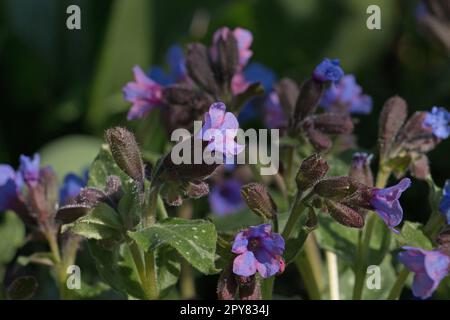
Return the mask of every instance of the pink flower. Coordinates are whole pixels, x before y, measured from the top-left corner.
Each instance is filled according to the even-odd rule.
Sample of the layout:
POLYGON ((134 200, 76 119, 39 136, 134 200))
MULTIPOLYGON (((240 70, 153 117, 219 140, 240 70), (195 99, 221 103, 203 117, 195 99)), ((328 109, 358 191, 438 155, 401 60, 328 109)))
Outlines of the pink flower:
POLYGON ((127 119, 132 120, 146 117, 152 109, 160 105, 162 98, 162 87, 157 83, 148 77, 145 74, 140 67, 136 66, 133 69, 135 80, 134 82, 130 82, 123 88, 124 98, 128 101, 132 103, 132 106, 128 113, 127 119))

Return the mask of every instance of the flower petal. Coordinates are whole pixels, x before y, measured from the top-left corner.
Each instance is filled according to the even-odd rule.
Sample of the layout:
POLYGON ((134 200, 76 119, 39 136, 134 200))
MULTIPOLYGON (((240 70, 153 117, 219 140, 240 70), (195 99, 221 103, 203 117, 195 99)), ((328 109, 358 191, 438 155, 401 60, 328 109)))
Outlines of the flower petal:
POLYGON ((257 267, 257 262, 253 253, 249 251, 246 252, 242 254, 241 254, 234 259, 233 266, 233 273, 234 273, 241 276, 250 276, 256 273, 257 267))

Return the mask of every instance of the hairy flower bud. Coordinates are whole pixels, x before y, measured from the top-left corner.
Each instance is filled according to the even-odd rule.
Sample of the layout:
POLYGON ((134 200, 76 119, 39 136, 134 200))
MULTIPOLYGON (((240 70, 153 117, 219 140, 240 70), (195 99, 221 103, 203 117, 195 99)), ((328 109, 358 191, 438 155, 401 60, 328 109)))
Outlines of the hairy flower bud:
POLYGON ((196 199, 200 198, 207 195, 209 192, 209 185, 203 181, 196 181, 194 182, 189 182, 187 188, 186 193, 189 198, 196 199))
POLYGON ((356 192, 357 188, 353 180, 348 177, 343 176, 341 177, 334 177, 326 178, 320 181, 315 185, 314 189, 315 193, 324 198, 331 199, 342 199, 351 195, 356 192))
POLYGON ((241 276, 237 276, 238 283, 239 287, 239 298, 242 300, 261 300, 262 298, 260 281, 253 275, 254 276, 247 277, 241 276))
POLYGON ((279 98, 280 103, 286 117, 291 117, 294 111, 295 106, 299 95, 299 89, 297 84, 292 80, 288 78, 284 78, 279 81, 279 83, 275 86, 275 90, 279 98))
POLYGON ((313 117, 314 128, 324 133, 329 134, 347 134, 352 132, 354 127, 353 123, 350 116, 345 114, 329 113, 330 112, 318 115, 313 117))
POLYGON ((225 32, 223 36, 219 37, 217 44, 218 52, 218 59, 216 63, 218 73, 221 83, 227 87, 230 85, 232 77, 233 77, 237 70, 239 62, 239 54, 237 41, 232 32, 225 32))
POLYGON ((355 228, 362 228, 364 225, 364 220, 363 215, 359 213, 353 209, 343 204, 329 200, 325 200, 326 206, 331 216, 339 223, 345 226, 355 228))
POLYGON ((415 112, 406 123, 403 128, 399 134, 397 143, 405 150, 424 153, 430 151, 435 148, 435 147, 439 141, 439 139, 433 135, 433 131, 432 128, 424 126, 424 122, 427 116, 426 112, 415 112))
POLYGON ((190 77, 200 86, 210 93, 214 94, 218 91, 214 74, 213 70, 212 70, 208 53, 208 49, 203 45, 199 43, 189 44, 186 60, 186 66, 190 77))
POLYGON ((405 121, 407 116, 407 105, 405 100, 398 96, 394 96, 387 100, 384 105, 381 113, 379 119, 379 141, 380 153, 382 157, 386 156, 390 149, 398 133, 405 121))
POLYGON ((424 154, 420 154, 416 157, 412 158, 412 160, 410 165, 410 169, 411 173, 415 178, 419 179, 424 180, 428 178, 430 174, 430 170, 428 157, 424 154))
POLYGON ((277 213, 277 208, 275 203, 264 185, 259 183, 250 183, 241 187, 241 193, 248 206, 253 212, 262 217, 266 219, 272 219, 276 217, 277 213))
POLYGON ((327 162, 317 154, 314 154, 303 160, 301 164, 298 172, 296 177, 296 181, 298 190, 303 191, 312 187, 321 179, 325 176, 329 169, 327 162))
POLYGON ((295 122, 300 121, 304 119, 314 111, 321 98, 322 94, 324 90, 324 84, 321 82, 310 78, 304 82, 300 90, 296 104, 293 117, 295 122))
POLYGON ((218 299, 221 300, 235 300, 236 295, 238 288, 238 284, 235 276, 232 272, 232 270, 231 266, 229 267, 224 269, 220 275, 218 283, 217 290, 218 299))
POLYGON ((314 125, 310 119, 307 119, 303 122, 302 126, 308 140, 316 151, 321 152, 319 151, 324 151, 330 148, 332 144, 332 142, 330 138, 325 134, 319 131, 314 128, 314 125))
POLYGON ((106 139, 110 147, 113 158, 117 164, 125 173, 142 186, 143 186, 145 177, 143 162, 140 150, 133 134, 125 128, 117 127, 106 130, 106 139))
POLYGON ((367 186, 372 187, 374 184, 374 180, 372 171, 370 165, 371 160, 373 156, 362 152, 358 152, 353 155, 353 157, 349 173, 349 177, 367 186))

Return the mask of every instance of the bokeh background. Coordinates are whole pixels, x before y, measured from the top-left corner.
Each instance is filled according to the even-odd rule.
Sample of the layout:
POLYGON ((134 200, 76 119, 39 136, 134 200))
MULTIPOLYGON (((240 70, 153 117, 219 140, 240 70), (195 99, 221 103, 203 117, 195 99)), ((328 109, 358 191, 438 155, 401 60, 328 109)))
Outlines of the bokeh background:
MULTIPOLYGON (((303 80, 323 57, 339 58, 345 71, 356 75, 358 81, 375 102, 372 115, 362 116, 356 130, 361 148, 373 151, 377 135, 377 118, 384 101, 397 93, 408 101, 410 111, 431 109, 433 105, 450 107, 450 62, 448 56, 419 32, 415 18, 416 1, 410 0, 210 0, 189 1, 185 0, 154 1, 138 0, 0 0, 0 163, 10 163, 16 166, 19 155, 41 151, 44 163, 52 164, 61 177, 69 171, 81 172, 93 159, 101 142, 103 131, 114 123, 135 127, 135 123, 126 123, 125 114, 129 106, 122 98, 121 87, 132 78, 131 68, 137 64, 146 69, 155 64, 164 64, 164 56, 169 46, 175 43, 183 45, 192 41, 210 42, 211 34, 220 26, 240 26, 251 30, 254 36, 252 61, 260 62, 274 70, 278 77, 289 76, 299 81, 303 80), (66 7, 74 3, 81 7, 82 30, 67 30, 66 25, 66 7), (381 7, 382 30, 368 30, 366 26, 366 7, 374 3, 381 7)), ((424 221, 428 210, 426 202, 427 187, 424 182, 416 182, 403 200, 408 220, 424 221)), ((449 156, 450 141, 446 141, 430 154, 432 175, 439 186, 445 179, 450 177, 449 156)))

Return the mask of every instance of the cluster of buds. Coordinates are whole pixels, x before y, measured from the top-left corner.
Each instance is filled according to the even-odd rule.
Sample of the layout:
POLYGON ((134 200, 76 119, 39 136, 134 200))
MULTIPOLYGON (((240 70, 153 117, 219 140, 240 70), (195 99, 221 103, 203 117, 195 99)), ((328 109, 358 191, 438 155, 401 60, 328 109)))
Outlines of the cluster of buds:
POLYGON ((127 84, 124 88, 125 99, 134 104, 129 114, 129 119, 144 118, 153 108, 162 106, 161 111, 166 130, 171 133, 174 129, 181 128, 191 129, 195 120, 200 120, 211 104, 215 101, 223 101, 232 107, 233 112, 238 110, 247 99, 263 93, 263 86, 259 83, 250 83, 244 78, 243 70, 252 55, 250 48, 252 41, 252 35, 248 30, 237 28, 233 30, 223 27, 216 31, 213 36, 213 43, 209 48, 200 43, 188 44, 185 58, 181 49, 177 49, 177 54, 169 61, 169 65, 174 69, 178 70, 177 75, 172 81, 164 81, 159 74, 151 73, 149 78, 137 66, 134 70, 136 80, 127 84))
POLYGON ((416 8, 416 19, 425 35, 429 36, 431 40, 436 42, 439 46, 443 47, 446 52, 450 55, 450 1, 446 0, 422 0, 416 8))
POLYGON ((420 179, 424 179, 429 175, 428 156, 425 154, 435 148, 437 144, 450 135, 450 114, 446 109, 439 107, 433 107, 431 112, 415 112, 406 122, 407 116, 407 104, 402 98, 395 96, 387 100, 380 115, 379 122, 379 140, 380 160, 382 165, 391 168, 398 177, 402 177, 406 172, 409 169, 414 176, 420 179))
POLYGON ((276 91, 284 114, 289 120, 287 131, 293 137, 305 137, 317 151, 323 151, 328 149, 332 146, 332 141, 329 135, 340 134, 350 134, 353 130, 353 123, 349 114, 345 113, 330 112, 314 115, 317 106, 320 102, 327 85, 331 83, 338 83, 344 74, 337 60, 332 60, 326 59, 317 66, 310 78, 305 81, 299 88, 295 82, 287 78, 281 80, 276 86, 276 91))
POLYGON ((314 199, 310 201, 316 207, 328 212, 335 220, 341 224, 349 227, 360 228, 364 227, 365 217, 368 210, 375 211, 384 221, 388 227, 393 228, 397 226, 402 221, 403 215, 403 211, 400 205, 399 199, 401 195, 410 185, 410 180, 405 178, 398 184, 389 188, 381 189, 372 187, 373 180, 369 165, 368 157, 361 154, 355 155, 351 170, 349 176, 333 177, 326 177, 328 166, 325 160, 315 154, 303 160, 296 178, 298 190, 303 193, 309 189, 314 199))

